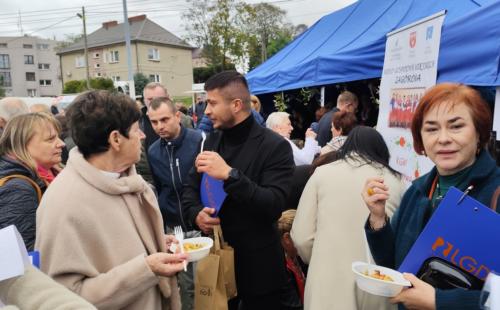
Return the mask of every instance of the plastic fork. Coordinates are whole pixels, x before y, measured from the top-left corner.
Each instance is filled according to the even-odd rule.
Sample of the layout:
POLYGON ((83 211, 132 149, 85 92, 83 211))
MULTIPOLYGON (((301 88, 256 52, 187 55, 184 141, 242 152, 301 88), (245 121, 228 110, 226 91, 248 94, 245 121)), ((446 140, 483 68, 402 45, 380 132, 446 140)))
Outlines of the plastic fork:
MULTIPOLYGON (((181 249, 181 253, 184 253, 183 241, 184 239, 184 234, 181 226, 175 226, 174 229, 174 233, 176 238, 179 242, 180 247, 181 249)), ((187 271, 187 265, 186 261, 183 262, 184 270, 186 273, 187 271)))
POLYGON ((206 139, 206 135, 204 131, 201 132, 202 138, 200 150, 200 152, 203 152, 204 144, 204 143, 206 139))

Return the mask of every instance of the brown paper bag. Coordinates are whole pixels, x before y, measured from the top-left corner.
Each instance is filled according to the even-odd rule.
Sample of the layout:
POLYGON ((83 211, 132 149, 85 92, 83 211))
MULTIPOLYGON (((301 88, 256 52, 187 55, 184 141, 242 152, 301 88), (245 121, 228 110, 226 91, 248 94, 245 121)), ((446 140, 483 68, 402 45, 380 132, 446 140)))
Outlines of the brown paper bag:
POLYGON ((230 299, 237 296, 237 290, 235 277, 234 254, 234 249, 225 242, 224 241, 220 224, 214 227, 215 254, 221 258, 221 265, 223 270, 224 278, 224 282, 226 290, 226 295, 228 299, 230 299))
POLYGON ((223 269, 221 263, 221 259, 218 255, 210 253, 208 256, 197 262, 195 279, 194 310, 228 310, 226 291, 223 276, 223 269))

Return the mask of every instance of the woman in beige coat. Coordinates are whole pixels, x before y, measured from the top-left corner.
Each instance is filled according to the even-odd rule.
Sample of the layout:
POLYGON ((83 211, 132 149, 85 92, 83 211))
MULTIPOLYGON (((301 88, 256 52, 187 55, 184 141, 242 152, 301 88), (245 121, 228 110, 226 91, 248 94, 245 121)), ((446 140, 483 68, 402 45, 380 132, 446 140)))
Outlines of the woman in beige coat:
POLYGON ((91 91, 77 97, 68 111, 73 138, 78 148, 71 149, 67 166, 52 183, 50 189, 46 191, 37 212, 37 228, 35 248, 40 251, 42 270, 59 282, 86 299, 100 309, 136 309, 140 310, 159 309, 180 309, 179 293, 174 275, 183 268, 186 254, 166 254, 167 239, 164 234, 161 215, 153 192, 143 179, 135 173, 134 163, 139 160, 141 151, 141 140, 145 137, 137 124, 141 114, 133 101, 128 97, 103 91, 91 91))
POLYGON ((368 214, 360 193, 368 176, 378 175, 382 176, 391 190, 391 195, 386 205, 388 214, 392 214, 398 206, 405 188, 399 174, 388 166, 389 154, 386 144, 380 134, 370 127, 358 126, 351 131, 344 145, 338 152, 337 160, 317 168, 309 180, 302 194, 291 233, 292 238, 300 256, 309 266, 305 289, 304 310, 355 310, 364 309, 368 310, 391 309, 390 303, 385 299, 365 293, 356 288, 355 277, 351 270, 351 262, 371 260, 365 237, 363 226, 368 214))

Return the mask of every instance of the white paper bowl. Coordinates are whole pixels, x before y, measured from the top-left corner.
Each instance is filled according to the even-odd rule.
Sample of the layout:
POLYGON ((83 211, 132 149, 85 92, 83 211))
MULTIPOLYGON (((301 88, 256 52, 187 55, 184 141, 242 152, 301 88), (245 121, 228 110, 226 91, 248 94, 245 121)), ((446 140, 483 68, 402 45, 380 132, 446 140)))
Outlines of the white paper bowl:
POLYGON ((357 286, 362 290, 374 295, 386 297, 393 297, 400 293, 404 287, 410 287, 411 283, 403 277, 402 273, 389 268, 384 267, 361 262, 352 262, 352 271, 355 273, 357 286), (379 270, 382 274, 390 276, 395 282, 386 281, 373 278, 364 274, 366 272, 372 275, 375 270, 379 270))
POLYGON ((205 244, 202 248, 187 252, 188 256, 188 262, 194 262, 199 260, 205 257, 209 254, 210 250, 210 249, 213 245, 213 241, 211 238, 205 237, 196 237, 194 238, 184 239, 183 243, 188 243, 186 242, 192 243, 205 244))

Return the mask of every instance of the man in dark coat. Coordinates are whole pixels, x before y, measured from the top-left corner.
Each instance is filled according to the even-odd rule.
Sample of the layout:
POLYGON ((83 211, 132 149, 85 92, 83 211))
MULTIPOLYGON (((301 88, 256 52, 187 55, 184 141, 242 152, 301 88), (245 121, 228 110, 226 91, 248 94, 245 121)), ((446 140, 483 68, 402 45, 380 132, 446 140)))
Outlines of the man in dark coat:
POLYGON ((324 114, 321 118, 319 122, 317 139, 319 146, 324 147, 332 138, 331 128, 332 124, 332 118, 334 113, 340 111, 344 111, 356 113, 358 106, 358 100, 357 96, 353 93, 348 91, 343 91, 337 98, 337 106, 330 111, 324 114))
POLYGON ((220 223, 225 239, 235 249, 235 267, 238 295, 241 301, 241 309, 280 309, 280 293, 286 281, 285 260, 276 223, 286 205, 287 196, 290 189, 294 163, 291 147, 287 141, 269 130, 258 125, 251 113, 250 96, 245 78, 239 73, 232 71, 225 71, 210 78, 205 84, 207 95, 207 106, 205 113, 211 120, 217 131, 209 135, 204 145, 204 151, 197 156, 195 163, 195 169, 191 170, 188 185, 184 188, 183 199, 184 217, 205 233, 209 233, 215 225, 220 223), (227 196, 217 216, 210 217, 215 213, 215 209, 203 207, 200 201, 200 181, 203 173, 222 181, 227 196))

